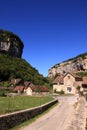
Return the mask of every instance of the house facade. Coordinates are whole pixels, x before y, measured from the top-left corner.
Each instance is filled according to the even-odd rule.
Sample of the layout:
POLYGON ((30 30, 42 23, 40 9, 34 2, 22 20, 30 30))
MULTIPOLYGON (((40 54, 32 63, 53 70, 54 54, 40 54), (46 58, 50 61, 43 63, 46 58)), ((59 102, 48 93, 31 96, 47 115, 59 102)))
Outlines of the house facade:
POLYGON ((82 83, 83 79, 74 73, 69 72, 67 73, 63 76, 63 75, 58 76, 53 82, 53 91, 56 92, 54 91, 59 92, 64 91, 65 94, 76 94, 77 92, 77 87, 82 85, 82 83))
POLYGON ((20 94, 29 95, 29 96, 41 94, 44 95, 48 93, 49 91, 46 86, 36 86, 30 82, 26 82, 28 81, 24 82, 21 86, 20 84, 14 87, 13 91, 20 94))
POLYGON ((31 86, 25 87, 24 92, 25 95, 29 95, 30 96, 35 95, 36 91, 36 86, 32 85, 33 86, 29 85, 31 86))
POLYGON ((28 81, 24 82, 21 86, 20 84, 14 87, 13 91, 20 94, 30 95, 31 96, 35 93, 36 89, 36 86, 34 85, 30 82, 26 82, 28 81))

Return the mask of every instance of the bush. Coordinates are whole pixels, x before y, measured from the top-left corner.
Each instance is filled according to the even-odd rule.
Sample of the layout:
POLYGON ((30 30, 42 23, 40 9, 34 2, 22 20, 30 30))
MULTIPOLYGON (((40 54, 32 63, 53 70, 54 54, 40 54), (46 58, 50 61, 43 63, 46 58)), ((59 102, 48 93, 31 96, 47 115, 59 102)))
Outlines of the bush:
POLYGON ((66 93, 62 90, 61 89, 60 94, 64 94, 66 93))
POLYGON ((66 93, 62 90, 60 91, 57 91, 55 88, 54 91, 54 93, 61 94, 59 95, 64 94, 66 93))

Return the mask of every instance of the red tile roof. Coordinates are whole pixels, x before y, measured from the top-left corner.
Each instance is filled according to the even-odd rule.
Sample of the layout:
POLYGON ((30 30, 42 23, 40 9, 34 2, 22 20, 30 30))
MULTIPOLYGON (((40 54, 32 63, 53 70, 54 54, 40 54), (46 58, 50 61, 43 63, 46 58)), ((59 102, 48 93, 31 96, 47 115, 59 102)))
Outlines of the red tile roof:
POLYGON ((72 75, 73 77, 78 78, 82 78, 75 73, 70 71, 68 72, 63 76, 65 77, 68 73, 72 75))
POLYGON ((14 92, 19 91, 23 91, 24 90, 24 86, 16 86, 13 91, 16 91, 14 92))
MULTIPOLYGON (((40 91, 40 92, 48 92, 49 90, 45 86, 40 86, 38 87, 38 86, 36 86, 31 83, 29 86, 27 86, 28 85, 28 82, 25 83, 25 85, 19 85, 15 87, 13 91, 17 92, 17 91, 24 91, 24 88, 25 90, 29 87, 31 88, 32 91, 39 92, 40 91), (26 85, 26 86, 25 85, 26 85)), ((29 83, 30 83, 30 82, 29 83)))
POLYGON ((38 86, 40 87, 36 86, 31 86, 29 87, 33 90, 32 91, 40 92, 38 91, 43 92, 48 92, 49 90, 44 86, 38 86))
POLYGON ((36 91, 36 86, 30 86, 30 87, 32 91, 36 91))
POLYGON ((57 76, 55 80, 54 79, 53 84, 57 84, 59 81, 59 83, 63 83, 63 75, 58 75, 60 76, 57 76))
POLYGON ((26 81, 25 83, 24 81, 24 86, 28 87, 31 83, 31 82, 26 81))
POLYGON ((39 86, 40 91, 43 92, 47 92, 50 91, 46 88, 48 87, 43 86, 39 86))

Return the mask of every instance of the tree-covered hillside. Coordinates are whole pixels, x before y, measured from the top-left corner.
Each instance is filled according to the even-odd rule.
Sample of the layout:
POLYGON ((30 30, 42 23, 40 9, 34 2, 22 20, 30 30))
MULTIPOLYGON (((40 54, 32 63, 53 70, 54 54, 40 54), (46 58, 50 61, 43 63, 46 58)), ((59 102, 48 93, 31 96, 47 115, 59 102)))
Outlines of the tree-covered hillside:
POLYGON ((39 72, 26 61, 27 60, 21 59, 22 52, 24 45, 20 38, 15 34, 9 31, 4 30, 0 29, 0 86, 5 86, 9 85, 10 81, 14 78, 19 78, 23 80, 21 81, 29 81, 36 85, 45 85, 49 86, 49 80, 46 78, 42 76, 44 75, 39 74, 39 72))
POLYGON ((37 70, 31 66, 27 61, 26 63, 26 60, 18 58, 15 57, 15 58, 5 54, 0 54, 0 78, 1 82, 4 81, 9 81, 13 78, 20 78, 24 81, 30 81, 35 84, 38 85, 36 84, 41 85, 48 84, 48 80, 40 74, 39 74, 37 70))

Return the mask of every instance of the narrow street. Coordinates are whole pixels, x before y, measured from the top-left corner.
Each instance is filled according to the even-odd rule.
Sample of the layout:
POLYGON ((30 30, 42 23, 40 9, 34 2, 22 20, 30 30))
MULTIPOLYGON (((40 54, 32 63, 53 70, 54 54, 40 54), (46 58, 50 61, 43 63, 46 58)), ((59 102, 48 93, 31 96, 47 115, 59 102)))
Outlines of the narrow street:
POLYGON ((58 97, 58 99, 60 103, 46 114, 38 119, 34 122, 29 125, 22 128, 19 130, 65 130, 69 124, 70 120, 71 121, 73 113, 74 108, 73 105, 77 100, 77 97, 75 96, 68 96, 70 97, 64 96, 66 97, 58 97))

